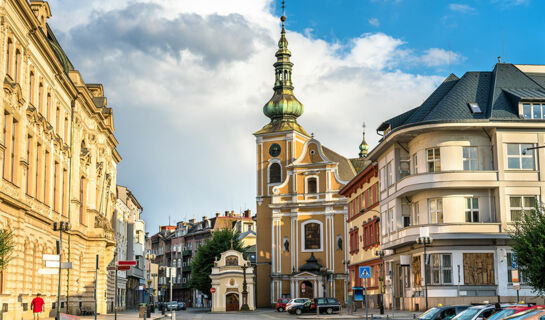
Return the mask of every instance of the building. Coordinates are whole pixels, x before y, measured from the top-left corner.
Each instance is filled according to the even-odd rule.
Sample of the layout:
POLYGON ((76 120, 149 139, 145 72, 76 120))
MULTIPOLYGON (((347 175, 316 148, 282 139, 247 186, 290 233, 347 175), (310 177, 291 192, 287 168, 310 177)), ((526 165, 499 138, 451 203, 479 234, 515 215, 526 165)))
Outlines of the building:
MULTIPOLYGON (((356 302, 357 306, 361 307, 365 306, 364 299, 365 285, 367 289, 367 294, 370 308, 376 308, 381 302, 383 283, 383 269, 380 256, 377 252, 380 248, 380 217, 378 191, 378 170, 376 164, 368 160, 363 163, 367 165, 362 171, 340 190, 340 194, 348 198, 348 217, 347 221, 349 232, 348 240, 349 260, 349 283, 348 292, 356 302), (359 268, 366 266, 371 267, 371 278, 366 281, 359 277, 359 268)), ((364 159, 367 155, 367 145, 364 139, 360 147, 360 157, 364 159)))
MULTIPOLYGON (((116 265, 117 261, 123 261, 127 260, 127 227, 130 210, 126 204, 119 197, 119 188, 116 189, 116 204, 112 222, 115 232, 116 249, 115 254, 115 259, 111 261, 110 266, 113 269, 116 265)), ((126 309, 126 298, 127 276, 127 271, 117 271, 117 278, 114 270, 110 270, 108 277, 108 291, 107 298, 109 309, 108 307, 108 312, 114 312, 114 303, 118 311, 122 311, 126 309)))
POLYGON ((239 311, 246 302, 249 311, 255 310, 254 269, 249 260, 246 260, 241 252, 235 250, 231 249, 223 252, 218 260, 214 262, 210 277, 212 281, 212 299, 211 312, 239 311))
POLYGON ((117 193, 118 201, 121 201, 128 212, 126 224, 126 242, 127 248, 126 255, 126 259, 132 261, 136 261, 136 265, 126 271, 127 282, 126 283, 126 298, 125 303, 127 309, 136 309, 140 303, 144 302, 144 295, 145 275, 144 277, 145 263, 144 251, 145 243, 145 223, 141 218, 143 208, 137 200, 133 193, 126 187, 117 185, 117 193))
POLYGON ((347 220, 347 200, 337 192, 357 174, 353 163, 360 163, 359 159, 349 160, 325 147, 297 123, 297 118, 303 114, 303 106, 293 94, 291 53, 288 49, 283 15, 281 35, 276 53, 274 95, 262 110, 271 121, 254 134, 256 138, 257 204, 257 307, 269 307, 278 299, 284 297, 305 297, 334 296, 342 302, 346 301, 346 291, 348 254, 346 240, 348 235, 347 220))
POLYGON ((145 253, 146 251, 145 260, 145 277, 146 283, 145 290, 146 288, 145 301, 147 303, 153 303, 158 302, 158 264, 154 262, 156 257, 152 254, 152 250, 151 239, 148 235, 148 232, 146 232, 145 237, 145 253))
MULTIPOLYGON (((426 284, 429 304, 463 304, 486 301, 516 301, 516 293, 511 282, 512 253, 509 244, 511 227, 522 211, 533 208, 537 201, 541 202, 544 189, 542 165, 545 160, 545 150, 531 148, 543 146, 545 141, 545 66, 497 63, 492 71, 467 72, 460 78, 452 74, 419 106, 382 123, 377 130, 384 135, 378 145, 369 154, 368 158, 378 163, 380 184, 381 245, 387 252, 385 260, 387 274, 392 273, 391 284, 386 287, 385 301, 387 306, 392 306, 392 284, 395 308, 411 310, 424 310, 426 303, 426 284), (416 243, 417 237, 429 237, 433 240, 427 249, 429 263, 424 263, 423 246, 416 243)), ((524 275, 521 275, 522 282, 520 295, 524 301, 537 301, 530 287, 524 285, 524 275)))
POLYGON ((108 107, 102 84, 86 84, 57 41, 47 22, 52 13, 46 1, 6 0, 0 3, 0 75, 3 80, 3 89, 0 93, 0 124, 4 129, 1 134, 0 158, 3 169, 3 177, 0 181, 0 227, 12 230, 15 236, 15 248, 13 258, 0 277, 0 294, 3 305, 3 319, 31 319, 30 301, 37 292, 41 293, 52 316, 56 309, 58 275, 40 274, 39 269, 45 268, 44 254, 55 254, 59 231, 53 231, 53 222, 69 222, 70 230, 63 234, 61 260, 72 262, 74 268, 63 271, 61 277, 61 311, 71 313, 94 310, 95 260, 99 254, 99 269, 97 275, 98 313, 106 313, 107 266, 113 258, 115 243, 111 221, 115 205, 116 167, 121 158, 116 149, 118 143, 114 137, 113 110, 108 107))

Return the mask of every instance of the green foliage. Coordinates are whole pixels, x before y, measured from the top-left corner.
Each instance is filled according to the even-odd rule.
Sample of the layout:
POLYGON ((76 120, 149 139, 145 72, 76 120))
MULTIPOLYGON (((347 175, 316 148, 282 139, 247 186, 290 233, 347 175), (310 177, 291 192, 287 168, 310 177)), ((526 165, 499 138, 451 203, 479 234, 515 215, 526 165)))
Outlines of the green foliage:
POLYGON ((191 278, 189 284, 192 288, 195 288, 210 296, 211 283, 210 274, 215 260, 220 257, 220 254, 230 249, 231 247, 231 239, 233 242, 233 249, 241 252, 245 251, 238 239, 239 233, 228 229, 214 231, 212 238, 207 240, 206 243, 197 250, 195 257, 191 265, 191 278))
POLYGON ((0 271, 5 269, 5 268, 12 258, 13 248, 14 250, 15 245, 13 241, 13 232, 9 230, 5 229, 0 229, 0 271))
POLYGON ((541 295, 545 294, 545 215, 543 211, 543 207, 536 207, 536 210, 527 210, 522 213, 520 220, 515 221, 514 225, 514 229, 511 234, 513 241, 512 248, 517 260, 519 271, 524 274, 524 278, 527 279, 529 285, 533 287, 535 291, 541 295))

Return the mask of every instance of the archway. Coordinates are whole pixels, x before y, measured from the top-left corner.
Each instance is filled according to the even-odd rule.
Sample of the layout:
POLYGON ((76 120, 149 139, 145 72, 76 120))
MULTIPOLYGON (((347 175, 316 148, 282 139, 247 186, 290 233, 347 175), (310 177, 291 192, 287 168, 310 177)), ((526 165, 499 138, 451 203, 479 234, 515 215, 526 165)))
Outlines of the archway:
POLYGON ((239 311, 239 297, 237 293, 230 293, 226 295, 226 311, 239 311))
POLYGON ((299 296, 302 298, 307 298, 311 299, 314 298, 314 293, 313 286, 312 282, 308 281, 304 281, 302 282, 301 282, 299 290, 300 291, 299 296))

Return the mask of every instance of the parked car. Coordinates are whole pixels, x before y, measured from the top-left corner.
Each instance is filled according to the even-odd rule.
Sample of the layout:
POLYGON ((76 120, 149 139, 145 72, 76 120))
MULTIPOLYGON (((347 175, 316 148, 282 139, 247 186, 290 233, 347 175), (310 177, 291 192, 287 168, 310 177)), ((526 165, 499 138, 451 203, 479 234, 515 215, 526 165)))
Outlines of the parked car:
POLYGON ((458 314, 470 307, 466 305, 461 305, 459 306, 441 306, 433 307, 418 316, 417 319, 424 320, 449 320, 453 318, 458 314))
POLYGON ((186 304, 183 302, 177 302, 177 309, 175 310, 186 310, 186 304))
POLYGON ((288 298, 280 298, 282 299, 278 299, 276 305, 276 309, 277 311, 282 312, 286 310, 286 307, 287 303, 292 299, 288 298))
POLYGON ((308 302, 310 302, 312 301, 308 298, 298 298, 296 299, 290 299, 290 300, 286 305, 286 311, 288 311, 292 308, 296 306, 302 305, 308 302))
POLYGON ((320 313, 324 313, 331 314, 334 312, 340 312, 340 304, 336 298, 329 298, 323 297, 325 298, 316 298, 310 301, 308 301, 303 304, 296 305, 291 307, 288 311, 291 314, 295 314, 299 315, 303 313, 311 312, 315 313, 318 306, 320 313))
MULTIPOLYGON (((479 305, 477 306, 473 306, 466 309, 454 317, 453 320, 483 320, 487 319, 494 314, 499 311, 494 305, 479 305)), ((502 308, 508 307, 504 305, 502 308)))
POLYGON ((166 310, 177 310, 178 306, 178 302, 174 301, 171 301, 166 303, 166 310))
POLYGON ((506 320, 541 320, 545 319, 545 309, 541 306, 538 307, 529 309, 516 313, 508 317, 504 318, 506 320))

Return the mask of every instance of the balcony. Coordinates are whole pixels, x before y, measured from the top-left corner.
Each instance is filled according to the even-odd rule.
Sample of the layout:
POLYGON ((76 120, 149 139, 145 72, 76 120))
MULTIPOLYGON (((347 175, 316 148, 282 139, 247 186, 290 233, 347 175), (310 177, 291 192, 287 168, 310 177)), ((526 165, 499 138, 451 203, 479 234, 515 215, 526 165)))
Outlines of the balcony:
POLYGON ((143 244, 139 243, 134 243, 133 249, 134 253, 134 256, 143 256, 144 251, 143 244))
POLYGON ((183 256, 190 256, 192 255, 192 251, 190 250, 183 250, 182 253, 183 256))
POLYGON ((128 270, 127 271, 127 277, 133 277, 141 279, 144 279, 144 272, 143 270, 136 267, 132 267, 128 270))

